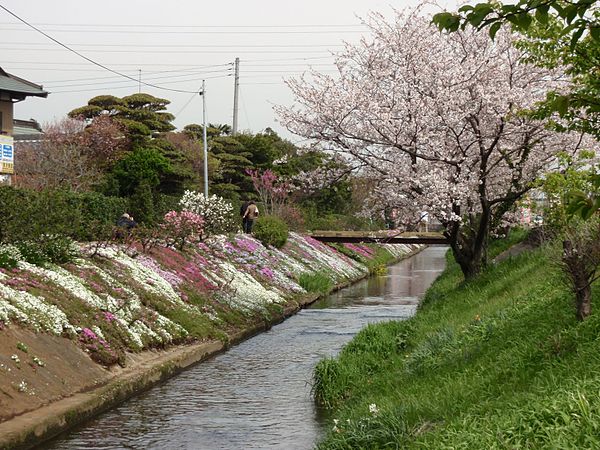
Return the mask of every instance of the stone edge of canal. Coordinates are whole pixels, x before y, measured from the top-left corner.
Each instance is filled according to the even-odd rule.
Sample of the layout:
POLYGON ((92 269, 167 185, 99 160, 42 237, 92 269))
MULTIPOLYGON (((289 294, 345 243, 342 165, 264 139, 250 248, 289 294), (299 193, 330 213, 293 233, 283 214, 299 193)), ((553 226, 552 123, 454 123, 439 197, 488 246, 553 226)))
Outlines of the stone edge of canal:
MULTIPOLYGON (((315 294, 309 295, 302 299, 299 305, 287 305, 280 315, 273 317, 270 321, 256 324, 232 334, 228 345, 218 341, 206 342, 180 346, 160 352, 145 352, 154 355, 128 368, 104 385, 90 391, 78 393, 43 407, 16 417, 0 424, 0 449, 6 450, 11 449, 20 450, 33 448, 89 420, 197 364, 222 352, 235 345, 271 328, 323 296, 315 294)), ((390 264, 393 265, 422 251, 427 246, 423 246, 408 253, 390 264)), ((332 292, 342 289, 360 281, 369 275, 335 286, 332 292)))

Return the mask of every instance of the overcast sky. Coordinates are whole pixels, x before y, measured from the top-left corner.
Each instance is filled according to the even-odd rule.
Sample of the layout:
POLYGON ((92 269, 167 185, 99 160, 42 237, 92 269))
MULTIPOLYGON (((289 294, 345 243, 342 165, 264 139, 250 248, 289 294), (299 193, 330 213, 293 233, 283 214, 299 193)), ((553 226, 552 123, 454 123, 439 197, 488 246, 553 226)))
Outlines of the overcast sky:
MULTIPOLYGON (((193 92, 199 90, 203 77, 207 84, 207 122, 231 124, 233 107, 233 60, 240 57, 239 129, 259 132, 269 126, 289 139, 298 140, 280 127, 272 110, 272 104, 291 104, 292 97, 283 82, 284 78, 299 75, 311 66, 321 71, 331 73, 333 69, 331 52, 339 51, 344 41, 355 42, 366 32, 359 19, 374 10, 392 18, 393 10, 416 4, 418 0, 374 1, 356 0, 305 0, 294 2, 278 0, 231 0, 213 1, 171 0, 104 0, 100 2, 67 0, 0 0, 0 4, 56 39, 99 63, 138 79, 140 72, 143 81, 166 88, 193 92)), ((30 98, 15 105, 15 118, 26 119, 32 118, 45 123, 62 118, 72 109, 86 104, 95 95, 110 94, 120 97, 138 92, 139 83, 122 78, 88 62, 28 27, 0 9, 1 66, 5 71, 43 85, 50 93, 47 99, 30 98)), ((181 128, 188 123, 202 123, 202 99, 191 93, 162 90, 141 85, 141 91, 172 101, 168 110, 176 116, 175 125, 181 128)), ((455 0, 447 0, 443 5, 453 9, 455 0)))

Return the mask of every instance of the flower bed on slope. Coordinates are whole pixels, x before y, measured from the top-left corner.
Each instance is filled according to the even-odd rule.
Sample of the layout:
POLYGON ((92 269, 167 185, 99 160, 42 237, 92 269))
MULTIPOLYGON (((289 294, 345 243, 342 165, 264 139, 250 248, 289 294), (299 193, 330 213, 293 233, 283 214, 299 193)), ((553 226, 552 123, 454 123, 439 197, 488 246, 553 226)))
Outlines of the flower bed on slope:
MULTIPOLYGON (((353 246, 342 253, 309 237, 291 233, 287 244, 281 249, 265 247, 250 235, 217 236, 182 252, 169 248, 155 247, 147 255, 117 246, 100 249, 94 257, 81 257, 71 264, 39 266, 20 261, 14 270, 0 270, 0 329, 17 325, 37 332, 66 337, 76 342, 96 361, 106 366, 125 362, 125 352, 133 352, 196 340, 227 339, 228 333, 267 319, 307 293, 298 282, 301 275, 319 273, 330 277, 334 286, 365 276, 369 271, 363 261, 377 253, 373 246, 353 246)), ((380 245, 378 252, 384 249, 396 258, 413 250, 415 246, 399 245, 380 245)), ((1 364, 10 364, 9 356, 0 355, 1 364)))

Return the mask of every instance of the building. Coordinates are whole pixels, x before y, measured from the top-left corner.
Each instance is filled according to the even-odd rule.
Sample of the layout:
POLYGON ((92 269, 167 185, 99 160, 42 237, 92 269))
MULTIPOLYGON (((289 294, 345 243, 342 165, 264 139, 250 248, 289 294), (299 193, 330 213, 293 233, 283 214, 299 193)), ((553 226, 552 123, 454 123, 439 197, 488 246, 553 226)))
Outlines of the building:
POLYGON ((40 124, 34 119, 27 120, 13 119, 13 134, 12 134, 16 146, 19 143, 37 143, 41 141, 44 133, 40 124))
POLYGON ((0 183, 10 183, 10 178, 14 171, 14 141, 13 136, 15 128, 14 123, 14 103, 20 102, 31 96, 46 98, 48 94, 41 86, 8 73, 0 67, 0 146, 1 150, 0 155, 0 183))

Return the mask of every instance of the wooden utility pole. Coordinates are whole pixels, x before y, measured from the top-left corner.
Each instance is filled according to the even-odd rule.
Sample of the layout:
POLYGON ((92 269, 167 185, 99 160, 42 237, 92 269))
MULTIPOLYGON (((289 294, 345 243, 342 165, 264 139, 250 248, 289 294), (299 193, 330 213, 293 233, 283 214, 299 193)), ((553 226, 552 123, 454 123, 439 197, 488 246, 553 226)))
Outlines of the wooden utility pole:
POLYGON ((234 93, 233 112, 233 116, 232 135, 236 135, 238 130, 238 106, 239 84, 239 65, 240 61, 238 56, 235 60, 234 83, 234 93))

